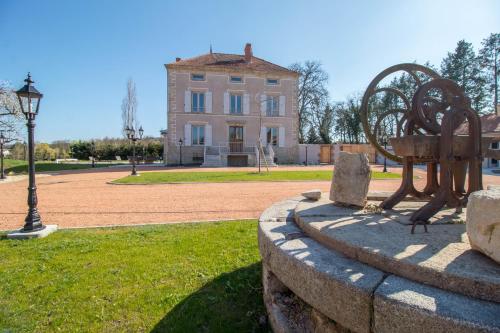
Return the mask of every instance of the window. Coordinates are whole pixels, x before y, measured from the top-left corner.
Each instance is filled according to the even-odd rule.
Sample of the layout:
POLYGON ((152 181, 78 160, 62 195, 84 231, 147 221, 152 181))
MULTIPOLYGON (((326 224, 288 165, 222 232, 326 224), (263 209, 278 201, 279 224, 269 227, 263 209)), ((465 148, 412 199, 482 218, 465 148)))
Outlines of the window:
POLYGON ((242 112, 242 95, 232 94, 230 96, 230 113, 233 114, 241 114, 242 112))
POLYGON ((239 76, 231 76, 230 78, 230 82, 235 83, 243 83, 243 78, 239 76))
POLYGON ((205 79, 205 75, 203 74, 191 74, 191 80, 194 81, 204 81, 205 79))
POLYGON ((267 85, 277 85, 279 84, 279 80, 277 79, 267 79, 267 85))
POLYGON ((204 145, 205 141, 205 127, 203 126, 193 126, 191 127, 192 131, 192 145, 204 145))
POLYGON ((270 117, 274 117, 279 116, 279 101, 278 96, 267 96, 266 103, 266 115, 270 117))
POLYGON ((205 112, 205 93, 201 92, 192 92, 192 98, 191 111, 201 113, 205 112))
POLYGON ((271 128, 267 128, 267 143, 276 146, 278 143, 278 128, 276 127, 269 127, 271 128))

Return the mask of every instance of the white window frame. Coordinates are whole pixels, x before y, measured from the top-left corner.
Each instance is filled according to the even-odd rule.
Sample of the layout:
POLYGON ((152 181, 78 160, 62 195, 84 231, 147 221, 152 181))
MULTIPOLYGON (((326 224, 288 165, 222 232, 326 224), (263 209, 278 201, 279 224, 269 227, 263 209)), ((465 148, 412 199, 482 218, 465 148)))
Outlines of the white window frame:
POLYGON ((191 112, 194 113, 205 113, 206 111, 206 101, 207 103, 206 96, 206 92, 202 91, 192 91, 191 94, 191 112), (198 106, 200 105, 201 96, 203 96, 203 107, 198 106), (195 102, 194 104, 195 99, 195 95, 197 95, 196 102, 197 107, 195 107, 195 102))
POLYGON ((229 106, 230 108, 229 113, 235 115, 239 115, 243 114, 243 95, 238 93, 230 93, 230 101, 229 106), (235 101, 234 105, 235 107, 233 110, 233 97, 235 101), (237 110, 238 108, 238 99, 239 101, 239 111, 237 110))
POLYGON ((266 98, 266 116, 269 117, 278 117, 279 115, 279 96, 275 96, 269 95, 266 98))
POLYGON ((273 146, 278 146, 279 142, 279 127, 266 127, 266 142, 267 144, 271 144, 273 146), (273 131, 275 132, 275 136, 273 136, 273 131), (275 141, 274 143, 273 137, 275 137, 275 141))
POLYGON ((266 84, 270 86, 279 86, 280 84, 280 80, 276 78, 267 78, 266 80, 266 84), (276 81, 276 83, 272 83, 269 81, 276 81))
POLYGON ((190 77, 191 81, 205 81, 206 79, 206 75, 202 73, 191 73, 190 77), (203 78, 194 78, 197 76, 201 76, 203 78))
POLYGON ((243 76, 231 75, 229 78, 229 82, 235 84, 242 84, 244 83, 244 79, 243 76), (233 78, 238 78, 241 80, 239 81, 233 81, 233 78))
POLYGON ((205 126, 203 125, 192 125, 191 128, 191 145, 194 146, 204 146, 205 144, 206 137, 204 136, 206 135, 205 130, 205 126), (201 140, 200 135, 200 129, 202 130, 203 134, 203 140, 201 140), (195 134, 196 131, 196 136, 195 134))

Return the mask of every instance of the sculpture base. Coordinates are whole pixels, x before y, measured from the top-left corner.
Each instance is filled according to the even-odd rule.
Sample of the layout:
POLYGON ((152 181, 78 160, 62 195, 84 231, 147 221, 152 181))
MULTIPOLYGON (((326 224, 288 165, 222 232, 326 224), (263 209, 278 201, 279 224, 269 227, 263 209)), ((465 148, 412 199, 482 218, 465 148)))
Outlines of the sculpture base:
POLYGON ((43 238, 54 232, 58 229, 58 225, 46 225, 45 228, 38 230, 29 232, 25 232, 21 229, 15 231, 7 234, 7 238, 10 239, 26 239, 39 238, 43 238))
POLYGON ((262 214, 259 223, 259 247, 263 263, 264 299, 272 328, 278 332, 301 330, 336 332, 347 330, 354 332, 412 332, 417 331, 500 332, 500 279, 500 266, 485 256, 469 248, 463 222, 430 224, 433 232, 410 235, 404 212, 424 203, 414 202, 401 203, 391 215, 378 209, 375 201, 365 210, 334 206, 330 200, 311 201, 298 196, 273 205, 262 214))

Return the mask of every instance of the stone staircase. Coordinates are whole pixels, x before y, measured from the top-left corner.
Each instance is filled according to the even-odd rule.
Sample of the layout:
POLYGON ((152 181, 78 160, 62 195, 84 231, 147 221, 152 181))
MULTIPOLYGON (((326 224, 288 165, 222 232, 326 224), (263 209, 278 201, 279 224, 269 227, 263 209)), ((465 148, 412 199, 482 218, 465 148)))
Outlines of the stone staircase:
POLYGON ((204 167, 222 167, 224 166, 220 155, 205 155, 204 162, 202 165, 204 167))
MULTIPOLYGON (((225 167, 227 162, 227 158, 226 158, 229 153, 229 149, 226 147, 210 146, 206 146, 204 152, 204 162, 201 167, 225 167)), ((261 155, 260 164, 261 167, 274 167, 278 166, 274 162, 274 152, 271 146, 267 145, 269 146, 263 147, 264 156, 261 155)), ((259 152, 257 147, 244 147, 249 151, 244 153, 253 154, 258 157, 259 152)), ((255 163, 258 163, 257 158, 255 158, 255 163)))
MULTIPOLYGON (((263 148, 264 155, 261 154, 260 162, 260 166, 263 167, 277 167, 277 166, 274 162, 274 150, 273 150, 271 145, 268 145, 264 147, 263 148)), ((259 152, 257 147, 255 147, 255 153, 257 157, 259 153, 259 152)), ((256 158, 256 164, 259 163, 256 158)))
POLYGON ((215 147, 207 146, 206 148, 205 146, 204 157, 204 163, 201 165, 204 167, 221 167, 225 166, 222 161, 221 151, 220 151, 219 147, 215 147))

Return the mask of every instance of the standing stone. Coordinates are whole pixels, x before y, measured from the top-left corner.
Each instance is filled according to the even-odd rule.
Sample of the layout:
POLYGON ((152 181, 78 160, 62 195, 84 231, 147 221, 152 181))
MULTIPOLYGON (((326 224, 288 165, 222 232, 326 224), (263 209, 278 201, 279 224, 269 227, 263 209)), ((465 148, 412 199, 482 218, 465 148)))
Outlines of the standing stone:
POLYGON ((363 207, 366 203, 369 184, 371 176, 369 161, 366 155, 362 153, 357 153, 339 152, 334 171, 332 183, 330 191, 330 200, 345 205, 353 205, 363 207))
POLYGON ((473 193, 469 196, 466 215, 466 231, 472 248, 481 252, 488 256, 500 264, 500 190, 482 190, 473 193))

